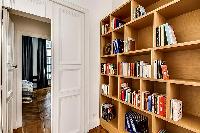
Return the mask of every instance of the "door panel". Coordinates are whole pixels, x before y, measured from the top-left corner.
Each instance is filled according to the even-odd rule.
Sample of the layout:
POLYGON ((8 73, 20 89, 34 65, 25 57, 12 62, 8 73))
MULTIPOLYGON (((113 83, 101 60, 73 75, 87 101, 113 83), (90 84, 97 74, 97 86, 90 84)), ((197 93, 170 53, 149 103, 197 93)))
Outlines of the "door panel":
POLYGON ((81 85, 81 70, 80 68, 74 69, 74 68, 72 69, 66 69, 60 72, 60 87, 61 85, 60 91, 76 91, 74 90, 80 89, 81 85), (64 79, 66 80, 61 80, 64 79))
POLYGON ((81 32, 83 20, 83 15, 80 13, 76 11, 72 10, 60 9, 60 33, 63 33, 59 35, 63 39, 59 40, 61 41, 61 63, 64 64, 81 64, 81 40, 83 43, 82 36, 82 32, 81 32), (68 53, 68 56, 65 56, 66 53, 68 53))
POLYGON ((1 45, 2 51, 2 119, 3 123, 2 128, 3 128, 3 132, 8 133, 12 133, 13 131, 13 121, 12 117, 13 111, 13 93, 14 87, 13 83, 14 79, 14 76, 13 76, 15 68, 13 67, 14 65, 14 25, 11 21, 9 17, 9 13, 8 13, 7 9, 3 9, 3 17, 2 36, 2 41, 1 45))
POLYGON ((80 103, 80 96, 78 93, 77 95, 66 97, 64 97, 60 98, 60 110, 61 112, 59 117, 60 121, 60 126, 59 128, 60 132, 58 133, 66 133, 66 130, 69 133, 80 133, 81 120, 80 117, 81 112, 80 103), (70 107, 71 108, 66 108, 66 107, 70 107), (67 113, 70 112, 72 113, 67 113))
POLYGON ((53 81, 53 95, 54 93, 53 100, 52 107, 53 105, 52 115, 54 115, 52 119, 55 126, 53 129, 53 133, 84 133, 84 38, 84 14, 66 7, 62 6, 58 4, 53 5, 54 10, 53 15, 53 32, 54 30, 53 37, 54 45, 53 52, 54 50, 53 63, 53 68, 54 72, 53 81))

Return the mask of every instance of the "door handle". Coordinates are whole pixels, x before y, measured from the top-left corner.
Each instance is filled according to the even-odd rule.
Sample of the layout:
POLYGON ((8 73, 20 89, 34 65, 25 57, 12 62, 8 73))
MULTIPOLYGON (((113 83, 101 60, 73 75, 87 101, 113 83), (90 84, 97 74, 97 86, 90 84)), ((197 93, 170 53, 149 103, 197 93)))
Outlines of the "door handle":
POLYGON ((19 67, 16 65, 11 66, 14 68, 15 68, 19 67))

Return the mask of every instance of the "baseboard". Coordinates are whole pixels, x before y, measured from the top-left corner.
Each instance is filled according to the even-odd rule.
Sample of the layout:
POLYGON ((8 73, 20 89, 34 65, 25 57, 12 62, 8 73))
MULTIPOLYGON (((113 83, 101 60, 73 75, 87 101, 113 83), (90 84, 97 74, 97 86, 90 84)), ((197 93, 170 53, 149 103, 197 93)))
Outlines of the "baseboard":
POLYGON ((100 119, 98 118, 99 119, 95 119, 89 122, 89 130, 97 127, 100 125, 100 119))

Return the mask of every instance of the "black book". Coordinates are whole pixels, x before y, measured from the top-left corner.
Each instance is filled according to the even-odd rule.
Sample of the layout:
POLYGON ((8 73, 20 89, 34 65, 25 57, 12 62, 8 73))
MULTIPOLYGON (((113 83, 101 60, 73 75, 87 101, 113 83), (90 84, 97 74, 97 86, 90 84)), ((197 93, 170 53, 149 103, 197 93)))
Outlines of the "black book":
POLYGON ((167 37, 166 30, 166 25, 164 25, 164 45, 168 45, 167 37))
POLYGON ((156 30, 156 47, 159 47, 159 27, 157 27, 156 30))

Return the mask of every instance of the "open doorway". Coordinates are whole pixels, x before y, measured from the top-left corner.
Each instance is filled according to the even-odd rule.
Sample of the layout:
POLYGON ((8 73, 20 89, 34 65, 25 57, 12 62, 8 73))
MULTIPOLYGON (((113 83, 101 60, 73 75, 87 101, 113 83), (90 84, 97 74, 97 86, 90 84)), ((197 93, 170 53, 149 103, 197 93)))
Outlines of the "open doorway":
POLYGON ((16 133, 28 133, 32 132, 37 133, 51 133, 51 78, 52 58, 51 47, 52 49, 51 38, 51 24, 43 18, 26 15, 20 12, 10 11, 10 18, 14 25, 14 46, 15 52, 14 59, 15 65, 17 68, 14 74, 14 79, 13 83, 16 89, 13 92, 13 118, 12 116, 13 124, 13 128, 18 129, 16 133))
POLYGON ((45 39, 27 36, 22 36, 22 104, 22 113, 23 131, 28 133, 36 128, 40 131, 40 129, 45 131, 45 133, 50 133, 51 125, 51 70, 52 66, 51 41, 45 39), (30 128, 34 127, 34 129, 30 128))

